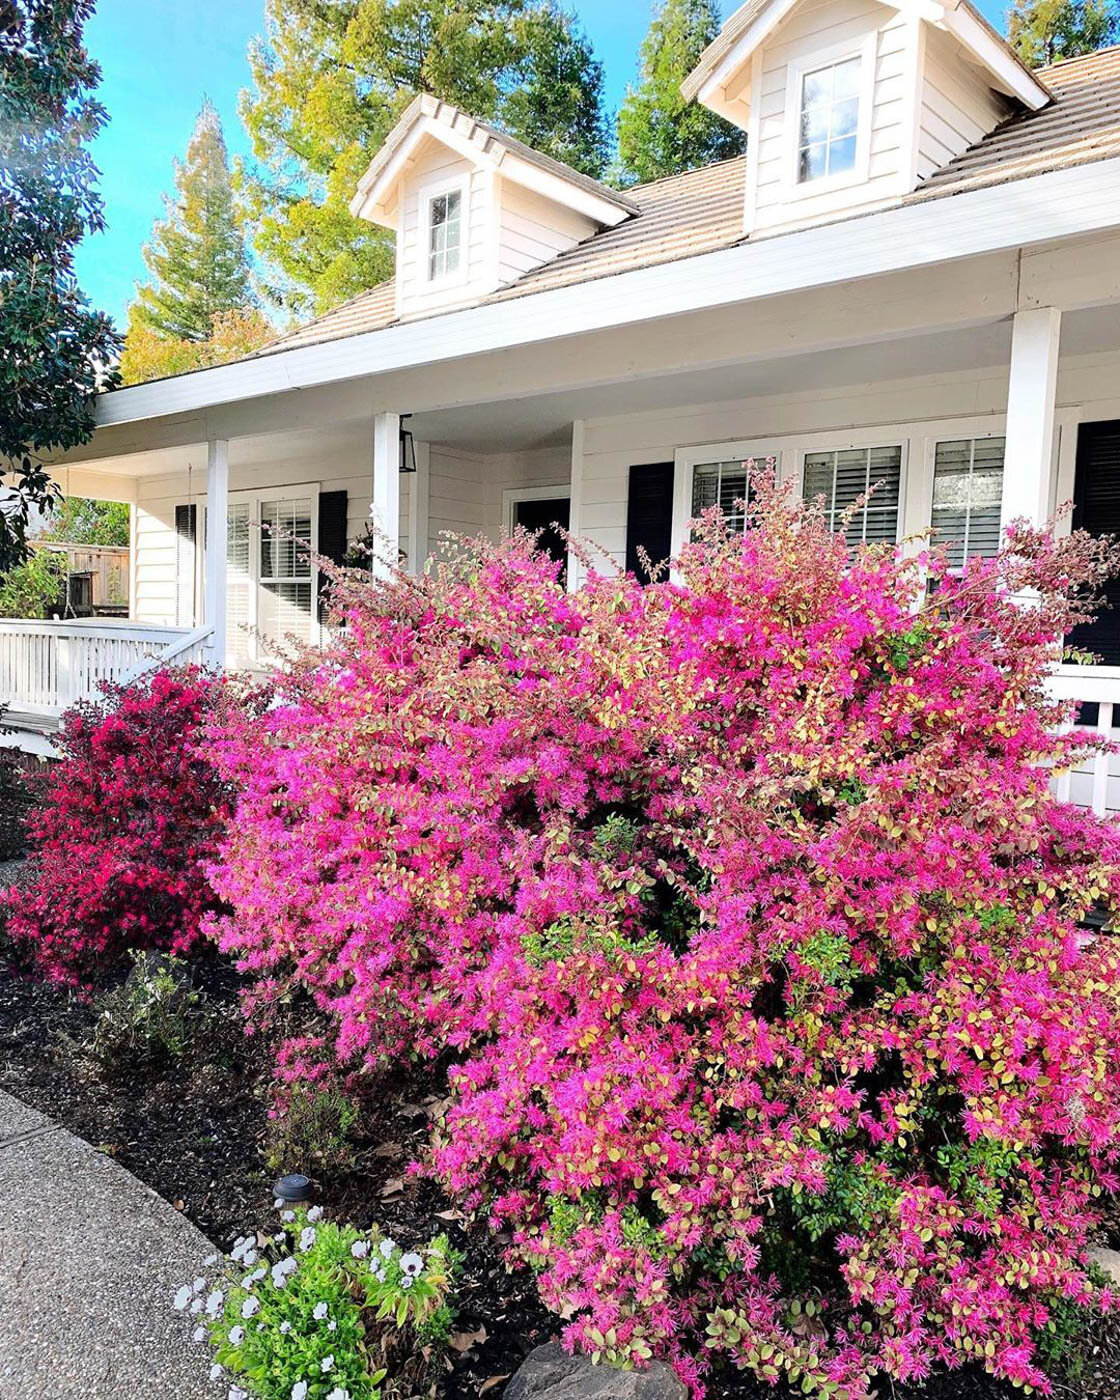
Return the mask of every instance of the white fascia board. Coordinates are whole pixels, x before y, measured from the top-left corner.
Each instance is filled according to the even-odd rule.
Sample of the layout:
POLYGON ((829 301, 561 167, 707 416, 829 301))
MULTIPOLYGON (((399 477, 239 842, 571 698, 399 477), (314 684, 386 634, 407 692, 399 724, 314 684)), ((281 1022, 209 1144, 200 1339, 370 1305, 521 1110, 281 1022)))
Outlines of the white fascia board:
POLYGON ((108 393, 95 402, 96 421, 99 427, 192 412, 256 397, 444 362, 720 306, 737 304, 1120 227, 1120 157, 1000 185, 906 205, 571 286, 485 304, 316 345, 301 347, 108 393))
POLYGON ((1052 102, 1051 94, 1007 49, 989 29, 969 8, 961 6, 958 1, 954 4, 946 5, 941 23, 986 69, 1000 91, 1015 97, 1031 110, 1038 110, 1052 102))
POLYGON ((396 226, 389 212, 395 200, 395 187, 422 140, 430 136, 480 168, 495 168, 499 161, 480 144, 437 117, 424 115, 417 119, 408 134, 399 144, 390 159, 372 182, 364 189, 360 186, 349 207, 354 216, 392 228, 396 226))
MULTIPOLYGON (((749 61, 752 54, 769 36, 797 4, 799 0, 774 0, 732 45, 724 55, 717 60, 710 74, 706 76, 696 91, 696 98, 704 105, 708 105, 710 99, 716 97, 740 68, 749 61)), ((686 85, 690 91, 695 84, 686 81, 686 85)))

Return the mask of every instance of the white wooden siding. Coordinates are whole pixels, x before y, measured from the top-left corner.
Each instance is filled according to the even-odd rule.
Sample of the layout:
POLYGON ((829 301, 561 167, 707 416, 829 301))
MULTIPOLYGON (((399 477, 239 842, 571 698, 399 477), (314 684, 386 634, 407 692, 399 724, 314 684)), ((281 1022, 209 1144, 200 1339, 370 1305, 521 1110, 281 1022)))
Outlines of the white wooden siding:
POLYGON ((499 180, 498 280, 503 286, 590 237, 598 227, 590 219, 543 196, 505 180, 499 180))
POLYGON ((422 147, 402 181, 399 199, 396 285, 398 313, 404 318, 478 300, 493 289, 493 255, 492 176, 433 138, 422 147), (462 276, 431 284, 427 278, 427 248, 426 205, 428 192, 443 184, 450 186, 460 180, 464 182, 462 276))
POLYGON ((919 118, 917 178, 921 181, 990 132, 1010 114, 1010 103, 990 88, 977 68, 964 59, 956 42, 943 32, 927 26, 919 118))
POLYGON ((564 486, 570 482, 570 454, 567 446, 514 453, 483 455, 468 453, 433 444, 430 451, 429 519, 429 551, 436 552, 439 546, 441 532, 498 539, 504 526, 503 493, 508 490, 550 486, 564 486))

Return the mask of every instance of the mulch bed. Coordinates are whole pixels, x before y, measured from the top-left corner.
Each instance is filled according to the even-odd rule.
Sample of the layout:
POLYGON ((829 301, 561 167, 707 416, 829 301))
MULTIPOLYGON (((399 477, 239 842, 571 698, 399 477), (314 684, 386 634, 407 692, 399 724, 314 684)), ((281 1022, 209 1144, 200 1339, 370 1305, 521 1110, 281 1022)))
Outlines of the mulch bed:
MULTIPOLYGON (((91 1029, 96 1014, 90 1004, 60 988, 26 979, 0 942, 0 1086, 102 1149, 183 1212, 223 1249, 253 1225, 272 1222, 272 1174, 263 1166, 262 1147, 267 1135, 267 1068, 265 1050, 231 1032, 236 1028, 236 977, 216 960, 199 963, 194 979, 212 1007, 227 1014, 231 1034, 215 1036, 173 1065, 98 1075, 75 1049, 91 1029)), ((471 1226, 433 1183, 408 1175, 408 1164, 422 1155, 433 1101, 404 1084, 385 1110, 372 1140, 356 1144, 354 1168, 317 1182, 317 1198, 332 1216, 363 1226, 375 1221, 402 1243, 417 1244, 444 1230, 464 1257, 455 1344, 443 1393, 447 1400, 500 1394, 500 1386, 533 1347, 557 1335, 558 1320, 539 1306, 531 1278, 524 1272, 509 1272, 501 1262, 500 1245, 482 1226, 471 1226)), ((1120 1320, 1098 1325, 1081 1378, 1054 1386, 1059 1400, 1117 1400, 1120 1395, 1120 1320)), ((882 1400, 1012 1400, 1023 1392, 967 1370, 915 1387, 884 1387, 882 1400)), ((712 1400, 785 1400, 786 1393, 729 1375, 711 1384, 712 1400)), ((1110 1221, 1109 1244, 1120 1245, 1120 1215, 1110 1221)))

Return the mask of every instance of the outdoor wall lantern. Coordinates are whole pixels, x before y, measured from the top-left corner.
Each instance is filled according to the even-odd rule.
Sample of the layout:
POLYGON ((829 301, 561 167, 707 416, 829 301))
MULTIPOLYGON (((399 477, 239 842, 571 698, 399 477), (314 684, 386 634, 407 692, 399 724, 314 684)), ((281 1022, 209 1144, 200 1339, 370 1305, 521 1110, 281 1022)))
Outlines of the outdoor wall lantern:
POLYGON ((412 432, 405 427, 406 420, 411 418, 412 414, 401 414, 400 419, 399 439, 400 447, 400 472, 405 473, 415 473, 417 469, 414 438, 412 432))

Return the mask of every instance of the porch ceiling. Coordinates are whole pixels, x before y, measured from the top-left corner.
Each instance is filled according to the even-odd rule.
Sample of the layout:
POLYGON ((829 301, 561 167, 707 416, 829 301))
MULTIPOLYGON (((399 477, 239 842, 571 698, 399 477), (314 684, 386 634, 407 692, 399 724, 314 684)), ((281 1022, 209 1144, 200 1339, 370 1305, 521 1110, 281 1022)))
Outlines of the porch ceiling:
MULTIPOLYGON (((511 452, 567 444, 572 421, 788 393, 811 393, 939 375, 997 368, 1009 364, 1011 321, 1001 318, 988 324, 805 354, 790 354, 649 377, 627 378, 628 365, 618 365, 618 380, 574 389, 416 412, 409 424, 418 439, 479 453, 511 452)), ((230 468, 267 465, 281 459, 360 451, 368 445, 372 407, 357 417, 332 399, 328 390, 300 390, 289 396, 293 405, 281 416, 294 425, 279 431, 230 436, 230 468)), ((101 430, 100 441, 127 431, 128 445, 119 453, 103 453, 74 475, 106 474, 137 478, 189 470, 206 473, 206 441, 160 444, 161 424, 132 424, 128 430, 101 430)), ((1120 313, 1114 305, 1068 312, 1062 326, 1062 358, 1120 350, 1120 313)), ((744 315, 743 343, 750 344, 750 316, 744 315)))

